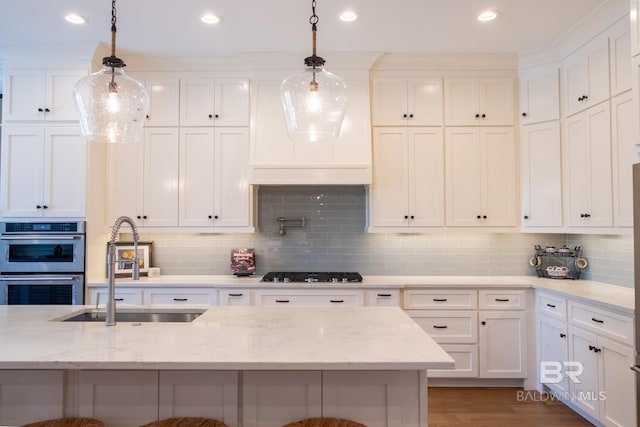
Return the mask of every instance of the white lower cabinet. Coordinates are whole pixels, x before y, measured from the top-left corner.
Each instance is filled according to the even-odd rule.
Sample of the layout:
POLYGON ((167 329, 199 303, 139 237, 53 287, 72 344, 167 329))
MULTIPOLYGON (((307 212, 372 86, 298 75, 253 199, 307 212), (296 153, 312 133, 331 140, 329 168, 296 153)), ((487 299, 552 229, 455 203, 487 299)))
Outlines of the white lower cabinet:
POLYGON ((396 289, 370 289, 365 291, 365 305, 370 306, 394 306, 396 307, 400 305, 400 291, 396 289))
POLYGON ((363 291, 359 290, 309 289, 299 289, 287 288, 285 289, 272 289, 266 290, 262 289, 254 291, 254 305, 304 306, 363 306, 364 296, 363 291))
POLYGON ((220 289, 218 296, 218 304, 221 306, 252 306, 252 294, 251 290, 247 289, 220 289))
POLYGON ((539 379, 541 384, 543 384, 552 391, 558 393, 562 396, 569 393, 569 379, 566 372, 575 368, 568 366, 565 362, 569 362, 568 349, 568 335, 566 321, 558 320, 545 315, 541 315, 539 310, 537 326, 538 336, 538 351, 540 375, 539 379))
POLYGON ((525 311, 505 310, 498 310, 484 311, 480 310, 479 315, 479 377, 484 378, 525 378, 527 373, 526 364, 526 315, 525 311))
POLYGON ((217 293, 215 289, 211 288, 172 288, 168 289, 146 288, 143 291, 143 298, 145 305, 181 305, 190 306, 194 305, 201 306, 213 306, 217 305, 217 293))
POLYGON ((474 378, 478 377, 478 346, 475 344, 441 344, 441 346, 454 360, 455 368, 449 370, 441 369, 428 371, 428 378, 453 378, 457 377, 464 378, 474 378))
MULTIPOLYGON (((129 306, 135 306, 142 305, 143 301, 142 293, 142 289, 138 288, 127 288, 117 287, 114 291, 115 295, 116 307, 129 306)), ((88 293, 85 299, 85 304, 104 306, 108 299, 108 289, 106 288, 89 288, 88 293)))
POLYGON ((47 419, 63 417, 64 413, 64 372, 55 370, 0 370, 0 425, 7 426, 15 426, 47 419))

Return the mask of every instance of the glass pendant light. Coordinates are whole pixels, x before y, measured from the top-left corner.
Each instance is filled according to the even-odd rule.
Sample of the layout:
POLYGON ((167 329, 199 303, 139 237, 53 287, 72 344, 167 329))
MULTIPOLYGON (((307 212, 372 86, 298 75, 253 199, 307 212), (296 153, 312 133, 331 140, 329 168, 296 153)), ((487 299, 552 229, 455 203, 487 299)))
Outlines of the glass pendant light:
POLYGON ((80 123, 83 134, 92 141, 114 143, 136 142, 140 139, 149 105, 149 96, 145 88, 142 84, 128 76, 124 71, 125 64, 122 59, 116 57, 116 0, 112 0, 112 9, 111 32, 112 49, 111 56, 103 58, 102 69, 79 80, 74 87, 74 95, 79 112, 80 123))
POLYGON ((289 138, 299 141, 308 141, 312 142, 336 139, 339 134, 347 103, 347 86, 340 78, 324 69, 325 59, 316 55, 316 37, 318 18, 315 11, 316 5, 316 0, 312 0, 312 15, 309 20, 312 27, 312 56, 305 58, 305 70, 284 80, 281 85, 281 97, 286 119, 289 138))

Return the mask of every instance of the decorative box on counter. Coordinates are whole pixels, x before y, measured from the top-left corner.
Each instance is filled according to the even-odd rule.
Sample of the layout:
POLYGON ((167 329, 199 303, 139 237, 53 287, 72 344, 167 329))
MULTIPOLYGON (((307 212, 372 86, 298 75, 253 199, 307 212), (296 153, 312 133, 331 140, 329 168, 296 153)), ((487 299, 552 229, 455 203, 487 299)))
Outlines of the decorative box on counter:
POLYGON ((588 263, 586 259, 582 257, 582 250, 581 246, 575 246, 572 250, 566 246, 558 248, 554 246, 545 246, 535 245, 535 255, 531 257, 529 262, 532 267, 534 267, 538 277, 543 277, 557 279, 579 279, 581 270, 587 267, 588 263))
POLYGON ((254 249, 250 248, 236 248, 231 250, 231 271, 233 275, 240 276, 246 276, 254 274, 256 270, 254 249))

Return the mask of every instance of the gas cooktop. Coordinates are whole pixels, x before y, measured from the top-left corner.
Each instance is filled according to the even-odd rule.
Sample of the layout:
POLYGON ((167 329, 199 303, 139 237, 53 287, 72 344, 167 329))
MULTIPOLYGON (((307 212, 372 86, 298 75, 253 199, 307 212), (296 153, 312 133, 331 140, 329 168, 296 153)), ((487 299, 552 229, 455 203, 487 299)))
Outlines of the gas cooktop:
POLYGON ((265 282, 279 283, 300 282, 314 283, 315 282, 340 283, 362 282, 363 278, 359 273, 355 272, 269 272, 263 276, 262 281, 265 282))

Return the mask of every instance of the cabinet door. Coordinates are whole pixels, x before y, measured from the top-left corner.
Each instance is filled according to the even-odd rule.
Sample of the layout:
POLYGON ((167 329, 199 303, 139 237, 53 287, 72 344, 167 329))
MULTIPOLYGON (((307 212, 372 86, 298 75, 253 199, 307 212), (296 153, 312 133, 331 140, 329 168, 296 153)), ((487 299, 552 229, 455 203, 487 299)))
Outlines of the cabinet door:
POLYGON ((520 124, 530 124, 559 119, 559 69, 555 64, 551 64, 522 71, 519 76, 520 84, 519 96, 520 102, 520 124))
POLYGON ((478 125, 480 117, 479 91, 478 80, 475 78, 445 78, 444 82, 445 86, 444 91, 444 108, 445 112, 444 116, 445 124, 449 126, 470 125, 478 125))
POLYGON ((407 161, 409 165, 408 194, 408 203, 409 225, 416 227, 444 226, 444 149, 443 134, 441 128, 428 128, 409 128, 408 133, 408 153, 407 161))
POLYGON ((179 122, 179 109, 180 105, 179 94, 180 86, 178 78, 161 78, 149 77, 145 79, 145 85, 150 97, 150 103, 145 126, 178 126, 179 122))
POLYGON ((516 226, 517 189, 515 184, 516 180, 516 157, 515 138, 511 127, 494 128, 480 128, 481 158, 482 205, 481 212, 482 217, 481 224, 485 226, 516 226))
POLYGON ((442 79, 409 79, 407 83, 407 105, 408 119, 406 124, 410 126, 439 126, 443 124, 443 94, 442 79))
POLYGON ((216 169, 214 165, 215 149, 214 132, 212 128, 181 128, 180 132, 179 181, 179 226, 210 226, 214 224, 214 184, 216 169))
POLYGON ((598 341, 600 364, 599 389, 605 396, 600 396, 600 421, 609 426, 636 426, 637 399, 634 374, 630 375, 629 367, 635 363, 633 348, 599 336, 598 341))
POLYGON ((131 218, 140 226, 144 225, 143 214, 143 156, 144 146, 142 142, 126 144, 107 144, 108 170, 107 190, 108 224, 113 224, 119 216, 127 216, 131 218))
POLYGON ((217 126, 249 126, 249 83, 247 79, 220 78, 215 80, 215 96, 214 115, 215 119, 214 124, 217 126))
POLYGON ((408 106, 407 79, 403 78, 374 78, 372 82, 372 120, 374 126, 402 126, 407 124, 408 106))
POLYGON ((633 201, 632 166, 635 162, 637 135, 636 131, 633 100, 632 92, 626 92, 611 99, 611 123, 613 158, 613 217, 615 226, 633 227, 633 201))
POLYGON ((45 93, 46 89, 45 82, 45 70, 38 70, 10 69, 5 74, 3 85, 4 90, 3 107, 3 120, 7 121, 16 120, 43 120, 46 101, 45 93))
POLYGON ((514 125, 514 82, 512 78, 508 77, 495 77, 493 78, 483 78, 479 80, 478 91, 479 89, 479 112, 481 116, 481 120, 479 124, 485 126, 514 125))
POLYGON ((216 128, 215 133, 215 150, 214 205, 213 210, 214 216, 213 225, 221 227, 249 227, 249 188, 248 181, 249 143, 248 128, 216 128))
POLYGON ((523 126, 521 130, 521 185, 522 221, 523 227, 562 227, 562 193, 560 128, 558 120, 539 124, 523 126))
POLYGON ((146 128, 145 132, 144 145, 144 165, 143 194, 144 208, 143 217, 145 226, 178 226, 178 175, 179 137, 177 128, 146 128))
POLYGON ((445 135, 446 205, 446 225, 451 226, 481 226, 481 194, 482 184, 480 179, 481 169, 481 153, 478 128, 445 128, 445 135))
POLYGON ((563 363, 569 360, 567 330, 566 322, 538 315, 538 343, 539 365, 541 368, 545 365, 551 374, 541 371, 541 375, 540 382, 545 385, 550 389, 557 392, 568 395, 569 391, 569 380, 565 372, 567 368, 563 363), (554 374, 560 366, 561 377, 554 374))
POLYGON ((45 119, 49 121, 55 120, 78 121, 78 111, 73 94, 73 90, 77 82, 87 74, 86 70, 69 69, 71 70, 47 70, 45 76, 46 94, 44 107, 45 109, 45 119))
POLYGON ((408 187, 409 173, 407 146, 407 138, 408 132, 406 128, 374 128, 373 135, 373 182, 371 188, 372 216, 372 226, 377 227, 387 227, 406 226, 408 222, 408 205, 409 191, 408 187))
POLYGON ((52 127, 45 130, 44 149, 44 188, 43 201, 44 215, 50 217, 85 217, 86 185, 86 140, 83 136, 79 127, 52 127))
POLYGON ((428 378, 449 378, 453 377, 472 378, 478 378, 478 344, 442 344, 441 347, 454 359, 455 367, 452 369, 443 370, 443 369, 432 370, 428 371, 428 378))
POLYGON ((604 35, 591 41, 585 46, 567 57, 565 61, 565 96, 566 116, 571 115, 604 101, 609 97, 609 39, 604 35))
POLYGON ((215 118, 214 102, 215 84, 213 79, 203 78, 186 78, 181 80, 180 85, 180 126, 212 126, 216 123, 215 118))
POLYGON ((480 351, 479 360, 479 370, 481 378, 526 378, 526 313, 522 311, 505 311, 479 311, 479 347, 480 351))
POLYGON ((124 371, 108 370, 104 371, 80 370, 75 372, 74 400, 78 405, 78 416, 100 419, 107 425, 117 427, 128 427, 134 425, 141 425, 156 420, 158 415, 158 371, 124 371))
POLYGON ((611 135, 610 130, 609 102, 604 102, 576 116, 570 118, 565 121, 565 165, 568 188, 568 226, 611 226, 613 214, 612 209, 611 135))
POLYGON ((1 211, 2 217, 35 217, 43 215, 43 187, 44 173, 43 169, 44 157, 44 128, 38 127, 21 127, 17 128, 4 126, 2 131, 1 160, 0 176, 2 184, 2 191, 0 195, 1 211))
MULTIPOLYGON (((598 354, 594 351, 597 346, 597 335, 593 333, 585 331, 581 329, 570 326, 569 333, 569 360, 580 363, 579 367, 583 369, 578 378, 579 382, 570 380, 569 383, 572 400, 579 408, 589 415, 597 419, 599 415, 599 389, 598 384, 599 378, 599 369, 598 354)), ((624 367, 628 370, 628 365, 624 367)))
POLYGON ((631 43, 630 30, 628 21, 621 20, 613 27, 609 35, 610 57, 610 93, 612 97, 625 91, 631 89, 631 43))
POLYGON ((0 370, 0 424, 8 426, 16 426, 48 419, 59 418, 64 415, 64 404, 65 400, 64 387, 64 370, 45 370, 37 371, 15 370, 0 370))

